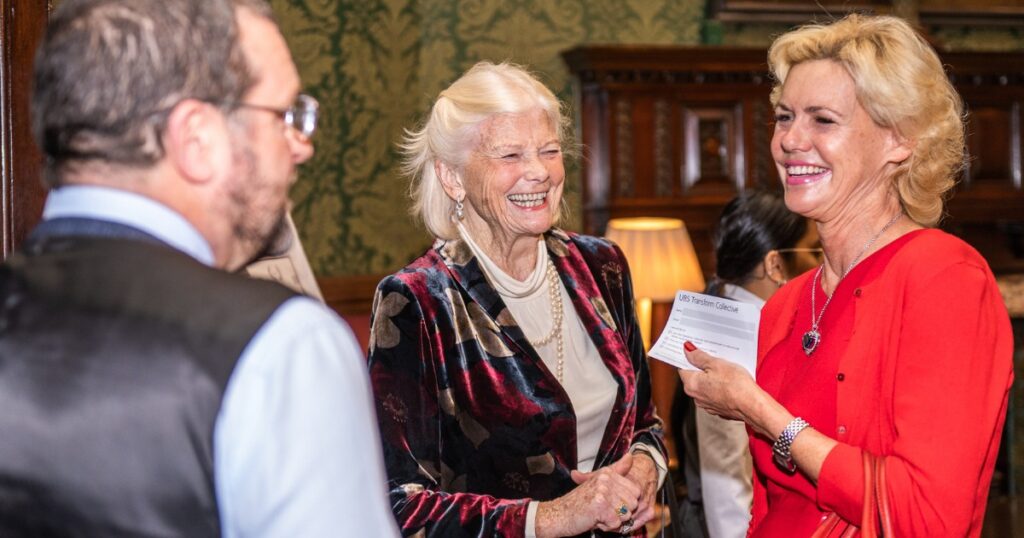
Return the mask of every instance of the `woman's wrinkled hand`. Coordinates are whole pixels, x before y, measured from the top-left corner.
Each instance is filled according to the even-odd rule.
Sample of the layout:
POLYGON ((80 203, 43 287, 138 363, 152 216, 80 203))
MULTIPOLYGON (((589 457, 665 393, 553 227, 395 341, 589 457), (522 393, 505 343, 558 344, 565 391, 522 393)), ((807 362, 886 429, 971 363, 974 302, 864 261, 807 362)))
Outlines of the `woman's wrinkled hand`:
POLYGON ((643 490, 628 477, 635 462, 632 455, 627 455, 614 463, 592 472, 571 471, 572 479, 579 485, 567 494, 554 500, 539 503, 535 523, 535 532, 538 538, 573 536, 596 529, 603 531, 617 531, 626 523, 635 517, 643 490))
POLYGON ((637 507, 632 518, 632 528, 639 528, 655 517, 655 497, 658 487, 658 470, 653 458, 642 451, 632 453, 633 462, 627 477, 640 488, 641 494, 637 507))
POLYGON ((696 404, 711 414, 725 418, 750 422, 750 408, 762 391, 744 368, 734 363, 713 356, 687 343, 694 350, 684 349, 688 361, 701 371, 677 369, 686 394, 695 400, 696 404))

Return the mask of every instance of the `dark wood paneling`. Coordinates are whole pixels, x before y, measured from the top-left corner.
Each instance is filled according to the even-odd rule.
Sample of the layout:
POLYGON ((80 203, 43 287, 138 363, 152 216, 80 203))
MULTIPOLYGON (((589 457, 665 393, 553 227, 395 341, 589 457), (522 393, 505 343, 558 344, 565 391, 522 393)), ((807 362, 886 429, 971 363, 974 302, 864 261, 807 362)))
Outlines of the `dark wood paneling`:
POLYGON ((1008 178, 1020 175, 1019 156, 1012 155, 1007 150, 1007 142, 1015 136, 1019 137, 1019 128, 1014 127, 1020 123, 1017 119, 1019 108, 1014 102, 1008 103, 976 104, 971 108, 967 127, 970 133, 968 140, 968 151, 972 158, 968 161, 964 181, 965 186, 970 187, 992 184, 998 186, 1008 178))
POLYGON ((688 227, 704 271, 714 271, 710 233, 723 205, 743 188, 764 183, 769 137, 757 131, 764 126, 769 83, 765 51, 751 49, 609 46, 576 48, 563 55, 578 82, 584 145, 600 149, 588 151, 589 158, 584 164, 584 232, 602 234, 610 217, 655 216, 682 218, 688 227))
POLYGON ((18 246, 40 217, 45 194, 41 181, 42 158, 32 139, 29 112, 32 64, 36 44, 43 33, 52 2, 40 0, 0 0, 0 46, 3 52, 0 56, 0 175, 2 199, 0 230, 2 252, 4 257, 18 246))
POLYGON ((385 275, 359 275, 355 276, 320 277, 317 281, 326 304, 341 315, 350 316, 369 315, 377 284, 383 279, 385 275))
MULTIPOLYGON (((771 87, 764 49, 688 47, 590 46, 569 50, 562 55, 577 80, 583 139, 589 159, 584 162, 584 232, 602 234, 609 217, 654 216, 682 218, 687 224, 704 271, 709 275, 715 271, 710 235, 723 205, 741 190, 754 187, 780 188, 769 148, 772 112, 767 98, 771 87), (671 168, 673 186, 667 190, 658 186, 666 166, 671 168), (672 156, 658 151, 666 137, 672 156), (713 162, 720 151, 725 163, 713 162)), ((1024 191, 1022 185, 1021 103, 1024 99, 1024 53, 951 53, 942 55, 952 81, 967 104, 969 166, 949 205, 944 227, 966 239, 982 252, 997 273, 1024 272, 1024 191)))
POLYGON ((892 0, 848 0, 844 1, 772 0, 767 1, 747 0, 710 0, 709 5, 709 17, 720 21, 731 23, 779 23, 804 24, 809 22, 833 20, 851 12, 885 14, 893 14, 913 19, 920 19, 925 25, 976 26, 986 27, 999 26, 1020 27, 1024 22, 1024 0, 917 0, 912 2, 892 0))
POLYGON ((1024 53, 956 53, 943 56, 953 82, 964 99, 968 114, 967 130, 968 165, 964 177, 948 205, 948 217, 942 226, 968 241, 983 254, 996 273, 1001 274, 1024 272, 1024 186, 1022 180, 1021 106, 1024 101, 1024 53))
POLYGON ((805 23, 817 19, 829 19, 842 16, 849 12, 888 13, 892 8, 893 0, 850 0, 829 2, 820 0, 813 1, 801 0, 771 0, 767 1, 745 0, 712 0, 709 4, 709 15, 713 18, 724 22, 757 23, 805 23))

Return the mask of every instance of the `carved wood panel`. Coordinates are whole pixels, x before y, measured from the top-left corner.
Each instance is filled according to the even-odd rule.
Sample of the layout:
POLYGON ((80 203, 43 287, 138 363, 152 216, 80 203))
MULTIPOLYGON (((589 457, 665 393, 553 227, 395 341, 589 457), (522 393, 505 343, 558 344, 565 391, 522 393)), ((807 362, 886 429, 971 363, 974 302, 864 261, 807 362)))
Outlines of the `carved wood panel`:
POLYGON ((1022 182, 1022 163, 1021 107, 1024 96, 1024 53, 961 53, 944 55, 944 60, 950 72, 950 78, 964 99, 967 110, 967 164, 963 178, 948 206, 948 217, 944 222, 944 227, 966 239, 984 255, 996 273, 1024 273, 1024 186, 1022 182))
POLYGON ((710 233, 721 207, 740 191, 754 185, 774 185, 768 137, 762 128, 766 123, 769 85, 764 52, 746 49, 591 47, 574 49, 563 54, 580 85, 583 143, 585 147, 584 176, 584 228, 587 233, 602 233, 609 217, 660 216, 684 218, 705 271, 714 271, 710 233))
MULTIPOLYGON (((690 232, 704 271, 709 275, 715 271, 710 234, 723 205, 741 190, 758 186, 780 189, 769 146, 773 113, 767 98, 771 87, 764 49, 612 46, 589 46, 562 53, 579 86, 582 138, 585 148, 583 198, 585 232, 602 234, 609 217, 656 216, 683 218, 690 232)), ((996 273, 1024 272, 1024 172, 1021 107, 1024 96, 1024 53, 951 53, 942 55, 952 81, 965 100, 968 112, 968 167, 950 203, 944 227, 968 240, 986 256, 996 273)))

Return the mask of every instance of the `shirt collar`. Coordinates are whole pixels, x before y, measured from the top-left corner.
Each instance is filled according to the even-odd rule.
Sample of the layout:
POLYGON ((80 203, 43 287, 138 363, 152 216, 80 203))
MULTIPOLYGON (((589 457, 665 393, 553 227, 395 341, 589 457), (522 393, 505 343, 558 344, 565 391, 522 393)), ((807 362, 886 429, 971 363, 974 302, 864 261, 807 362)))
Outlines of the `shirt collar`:
POLYGON ((727 298, 746 303, 754 304, 760 307, 765 304, 765 300, 751 292, 739 286, 726 283, 723 287, 723 295, 727 298))
POLYGON ((43 212, 43 220, 72 217, 108 221, 132 227, 147 233, 209 266, 214 264, 214 256, 208 242, 183 216, 165 205, 147 197, 127 191, 108 187, 85 185, 73 185, 54 188, 48 195, 43 212))

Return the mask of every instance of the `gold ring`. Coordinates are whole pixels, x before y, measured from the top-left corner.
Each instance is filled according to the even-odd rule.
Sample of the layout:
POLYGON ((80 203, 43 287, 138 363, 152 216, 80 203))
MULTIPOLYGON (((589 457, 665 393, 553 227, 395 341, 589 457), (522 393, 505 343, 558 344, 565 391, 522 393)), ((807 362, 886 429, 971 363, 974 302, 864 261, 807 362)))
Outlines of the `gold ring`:
POLYGON ((618 508, 617 512, 620 516, 624 516, 629 513, 627 512, 629 511, 627 505, 624 503, 618 508))

